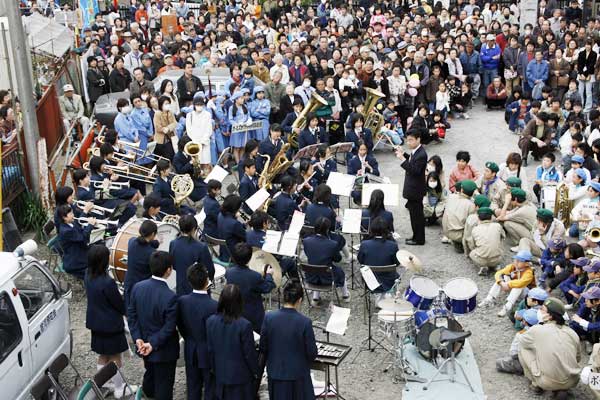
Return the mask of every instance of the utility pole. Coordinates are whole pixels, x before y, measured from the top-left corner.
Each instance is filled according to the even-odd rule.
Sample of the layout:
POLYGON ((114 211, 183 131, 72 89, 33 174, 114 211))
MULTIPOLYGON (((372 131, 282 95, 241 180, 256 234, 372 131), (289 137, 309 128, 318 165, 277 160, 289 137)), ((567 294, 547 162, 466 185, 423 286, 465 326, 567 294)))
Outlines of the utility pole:
POLYGON ((12 54, 15 66, 18 95, 22 110, 24 130, 24 142, 27 154, 27 160, 32 192, 38 194, 40 185, 37 147, 37 143, 39 139, 39 130, 33 93, 32 77, 30 73, 27 57, 30 57, 26 44, 27 37, 25 34, 19 9, 17 0, 8 0, 3 2, 5 6, 11 40, 12 54))

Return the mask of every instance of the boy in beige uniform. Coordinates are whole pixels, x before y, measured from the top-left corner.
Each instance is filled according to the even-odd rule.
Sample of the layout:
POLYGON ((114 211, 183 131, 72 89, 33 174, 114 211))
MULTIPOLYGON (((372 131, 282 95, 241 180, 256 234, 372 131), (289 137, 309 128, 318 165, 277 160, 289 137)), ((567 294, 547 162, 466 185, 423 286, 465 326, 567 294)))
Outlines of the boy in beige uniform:
POLYGON ((478 209, 482 207, 490 207, 491 203, 489 199, 483 195, 479 194, 473 197, 473 202, 475 206, 475 213, 469 215, 465 221, 465 225, 462 244, 466 255, 468 256, 470 251, 473 250, 467 244, 467 240, 471 238, 473 228, 478 225, 480 221, 477 212, 478 209))
POLYGON ((479 188, 479 192, 486 197, 493 203, 498 204, 502 202, 502 196, 505 196, 506 190, 506 183, 496 176, 499 169, 498 165, 493 161, 486 162, 479 188))
POLYGON ((546 248, 549 239, 562 239, 565 235, 565 228, 563 222, 555 218, 552 211, 544 208, 540 208, 536 211, 537 221, 536 226, 530 236, 530 237, 523 238, 519 241, 518 250, 528 250, 536 257, 541 257, 542 253, 546 248))
POLYGON ((520 239, 530 237, 532 231, 536 225, 536 209, 527 199, 526 193, 523 189, 517 188, 512 188, 510 194, 510 201, 507 194, 505 203, 502 209, 496 211, 497 220, 501 222, 507 234, 507 238, 512 246, 519 244, 520 239), (509 204, 515 208, 508 210, 509 204))
POLYGON ((471 180, 465 180, 460 182, 460 192, 458 191, 449 195, 442 221, 443 234, 451 241, 454 246, 456 251, 461 253, 463 252, 462 243, 466 219, 471 214, 475 212, 475 206, 471 198, 477 187, 476 183, 471 180))
POLYGON ((504 230, 499 223, 492 221, 493 211, 488 207, 480 207, 477 212, 480 223, 473 228, 471 237, 466 239, 465 251, 474 263, 480 267, 479 276, 488 272, 489 268, 494 268, 500 264, 502 260, 502 241, 505 236, 504 230))

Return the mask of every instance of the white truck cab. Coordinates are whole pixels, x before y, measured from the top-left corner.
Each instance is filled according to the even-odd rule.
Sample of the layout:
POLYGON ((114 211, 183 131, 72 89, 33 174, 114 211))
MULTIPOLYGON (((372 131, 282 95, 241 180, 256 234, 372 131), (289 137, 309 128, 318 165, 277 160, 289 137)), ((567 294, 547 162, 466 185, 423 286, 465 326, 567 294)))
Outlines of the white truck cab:
POLYGON ((0 252, 0 375, 1 399, 27 399, 32 385, 44 374, 51 362, 62 353, 71 356, 72 343, 68 302, 71 292, 62 288, 43 263, 28 255, 16 256, 18 250, 14 253, 0 252))

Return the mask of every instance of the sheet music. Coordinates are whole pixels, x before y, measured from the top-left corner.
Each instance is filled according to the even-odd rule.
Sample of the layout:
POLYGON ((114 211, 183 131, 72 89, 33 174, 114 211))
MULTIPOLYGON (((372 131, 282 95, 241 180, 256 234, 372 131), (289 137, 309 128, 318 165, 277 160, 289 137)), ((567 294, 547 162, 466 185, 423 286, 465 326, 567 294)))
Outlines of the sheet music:
POLYGON ((304 225, 305 218, 305 214, 301 212, 296 210, 293 215, 290 225, 287 232, 291 232, 299 234, 301 230, 304 225))
POLYGON ((368 266, 364 266, 360 268, 360 270, 361 274, 368 288, 372 291, 379 287, 380 285, 373 272, 368 266))
POLYGON ((344 196, 349 197, 353 189, 356 177, 357 176, 345 174, 337 172, 330 172, 327 182, 327 185, 331 188, 332 194, 344 196))
POLYGON ((253 195, 248 199, 245 202, 252 211, 255 211, 262 206, 265 202, 270 196, 269 192, 266 189, 262 188, 264 189, 260 189, 253 195))
POLYGON ((202 225, 206 217, 206 215, 203 208, 202 210, 201 210, 201 211, 194 216, 198 224, 198 226, 202 225))
POLYGON ((328 321, 325 329, 327 332, 336 334, 340 335, 344 335, 347 328, 348 321, 350 314, 350 309, 348 308, 339 307, 332 305, 330 317, 328 321))
POLYGON ((298 242, 300 238, 298 232, 292 232, 288 231, 283 234, 278 254, 285 256, 291 257, 295 257, 297 250, 298 246, 298 242))
POLYGON ((371 183, 363 184, 362 197, 361 201, 362 205, 368 205, 369 203, 372 191, 378 189, 382 190, 384 193, 384 205, 389 206, 398 206, 399 202, 400 192, 398 184, 387 184, 371 183))
POLYGON ((261 249, 272 254, 277 254, 282 235, 282 232, 278 231, 270 230, 266 230, 265 241, 261 249))
POLYGON ((355 234, 359 234, 361 230, 362 210, 360 209, 354 209, 346 208, 344 212, 342 224, 342 232, 345 233, 355 234))
POLYGON ((209 180, 213 179, 222 182, 228 174, 226 170, 221 167, 217 165, 215 165, 212 170, 205 179, 205 182, 209 182, 209 180))

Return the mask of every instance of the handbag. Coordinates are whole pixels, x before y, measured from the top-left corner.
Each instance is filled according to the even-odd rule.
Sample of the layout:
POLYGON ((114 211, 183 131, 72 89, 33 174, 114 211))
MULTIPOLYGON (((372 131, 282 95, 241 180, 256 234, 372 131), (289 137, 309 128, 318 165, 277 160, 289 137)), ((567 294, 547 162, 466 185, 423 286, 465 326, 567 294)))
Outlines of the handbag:
POLYGON ((508 68, 505 68, 504 72, 504 76, 505 80, 511 80, 517 77, 517 72, 512 70, 508 68))

